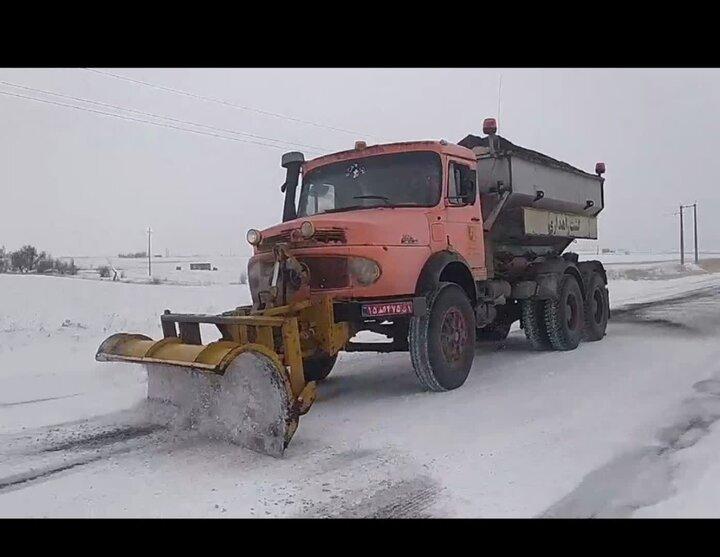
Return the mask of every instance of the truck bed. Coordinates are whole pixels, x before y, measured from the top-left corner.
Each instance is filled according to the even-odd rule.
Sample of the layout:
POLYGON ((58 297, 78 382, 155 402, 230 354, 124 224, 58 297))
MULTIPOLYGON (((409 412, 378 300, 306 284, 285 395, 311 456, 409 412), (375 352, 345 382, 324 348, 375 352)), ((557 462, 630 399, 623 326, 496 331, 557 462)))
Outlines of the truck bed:
MULTIPOLYGON (((500 151, 509 151, 516 155, 529 161, 553 168, 573 172, 592 177, 596 176, 586 172, 565 162, 553 158, 536 151, 515 144, 501 136, 497 135, 498 147, 500 151)), ((468 135, 457 144, 472 150, 476 147, 489 147, 488 138, 472 135, 468 135)))
POLYGON ((532 252, 538 254, 561 253, 575 238, 597 238, 596 217, 604 208, 603 178, 541 153, 515 144, 500 136, 496 136, 496 150, 490 153, 488 137, 469 135, 458 144, 472 150, 477 155, 477 178, 487 242, 497 252, 517 254, 532 252))

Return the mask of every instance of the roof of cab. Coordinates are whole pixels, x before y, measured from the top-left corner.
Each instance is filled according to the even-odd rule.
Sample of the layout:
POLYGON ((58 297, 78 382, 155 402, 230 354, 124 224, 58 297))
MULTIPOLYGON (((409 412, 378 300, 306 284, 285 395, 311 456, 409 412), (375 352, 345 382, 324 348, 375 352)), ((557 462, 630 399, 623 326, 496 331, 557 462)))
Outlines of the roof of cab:
POLYGON ((426 140, 422 141, 417 141, 401 142, 385 144, 371 145, 361 149, 352 149, 334 153, 315 158, 308 161, 304 164, 304 171, 307 172, 318 167, 332 163, 361 157, 415 151, 429 151, 456 156, 468 159, 475 159, 475 155, 472 150, 455 144, 443 141, 437 141, 426 140))

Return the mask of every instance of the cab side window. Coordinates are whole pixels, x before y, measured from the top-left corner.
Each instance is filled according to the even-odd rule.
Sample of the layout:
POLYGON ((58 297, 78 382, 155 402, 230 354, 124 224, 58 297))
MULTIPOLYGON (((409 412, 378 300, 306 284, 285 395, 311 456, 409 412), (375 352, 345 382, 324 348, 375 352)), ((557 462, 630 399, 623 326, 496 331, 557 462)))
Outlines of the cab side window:
POLYGON ((448 201, 451 205, 460 206, 475 204, 476 190, 476 171, 465 165, 454 162, 451 162, 449 166, 448 201))

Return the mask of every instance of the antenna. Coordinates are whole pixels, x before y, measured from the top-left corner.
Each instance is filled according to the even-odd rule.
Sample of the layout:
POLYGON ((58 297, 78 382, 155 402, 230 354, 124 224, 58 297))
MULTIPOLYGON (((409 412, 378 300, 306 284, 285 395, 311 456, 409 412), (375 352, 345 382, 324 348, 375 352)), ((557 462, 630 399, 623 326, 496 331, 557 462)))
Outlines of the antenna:
POLYGON ((501 100, 502 75, 502 73, 500 70, 499 75, 498 91, 497 108, 497 117, 498 123, 500 122, 501 100))

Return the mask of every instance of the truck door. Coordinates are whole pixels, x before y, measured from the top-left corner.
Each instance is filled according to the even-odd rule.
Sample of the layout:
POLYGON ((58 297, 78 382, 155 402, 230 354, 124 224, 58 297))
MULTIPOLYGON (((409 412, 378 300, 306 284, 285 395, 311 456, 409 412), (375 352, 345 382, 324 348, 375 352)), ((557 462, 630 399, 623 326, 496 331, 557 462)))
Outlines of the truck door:
POLYGON ((451 248, 459 253, 469 264, 475 280, 483 280, 487 278, 487 271, 485 263, 484 243, 481 212, 477 183, 476 169, 468 162, 461 159, 450 159, 447 164, 447 186, 445 190, 445 232, 451 248))

